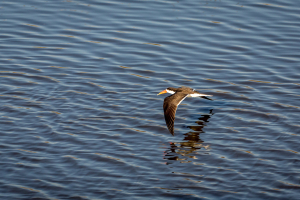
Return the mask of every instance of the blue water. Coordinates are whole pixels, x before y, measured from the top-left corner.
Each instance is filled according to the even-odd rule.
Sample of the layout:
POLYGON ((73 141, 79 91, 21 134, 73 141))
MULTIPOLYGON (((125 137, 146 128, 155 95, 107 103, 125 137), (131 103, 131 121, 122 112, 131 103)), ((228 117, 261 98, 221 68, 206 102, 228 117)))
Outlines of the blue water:
POLYGON ((238 1, 234 0, 220 1, 162 1, 158 0, 124 1, 120 0, 94 1, 53 1, 0 1, 0 199, 231 199, 298 199, 300 194, 300 165, 299 161, 300 143, 299 111, 300 107, 300 4, 298 0, 274 1, 238 1), (187 98, 178 107, 175 123, 175 137, 170 134, 165 123, 162 105, 166 95, 156 95, 168 87, 187 86, 213 96, 211 101, 199 98, 187 98))

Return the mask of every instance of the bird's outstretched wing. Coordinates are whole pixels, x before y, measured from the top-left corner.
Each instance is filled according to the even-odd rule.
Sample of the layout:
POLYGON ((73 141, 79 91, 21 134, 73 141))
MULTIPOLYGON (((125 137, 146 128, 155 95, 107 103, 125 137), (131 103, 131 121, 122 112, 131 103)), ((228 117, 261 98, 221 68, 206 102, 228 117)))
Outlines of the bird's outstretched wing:
POLYGON ((178 106, 188 95, 189 94, 180 93, 176 93, 172 95, 165 98, 164 101, 163 107, 164 109, 164 115, 166 123, 167 126, 171 134, 174 135, 174 124, 176 111, 178 106))

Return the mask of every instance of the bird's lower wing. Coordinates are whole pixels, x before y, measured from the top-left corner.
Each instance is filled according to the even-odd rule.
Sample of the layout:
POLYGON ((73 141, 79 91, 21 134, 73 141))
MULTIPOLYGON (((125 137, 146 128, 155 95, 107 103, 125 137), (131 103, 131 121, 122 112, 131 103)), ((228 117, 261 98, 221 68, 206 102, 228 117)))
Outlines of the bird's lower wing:
POLYGON ((166 124, 171 134, 174 135, 174 124, 176 111, 178 106, 187 96, 187 94, 177 94, 177 93, 175 94, 165 98, 163 107, 164 109, 164 113, 166 124))

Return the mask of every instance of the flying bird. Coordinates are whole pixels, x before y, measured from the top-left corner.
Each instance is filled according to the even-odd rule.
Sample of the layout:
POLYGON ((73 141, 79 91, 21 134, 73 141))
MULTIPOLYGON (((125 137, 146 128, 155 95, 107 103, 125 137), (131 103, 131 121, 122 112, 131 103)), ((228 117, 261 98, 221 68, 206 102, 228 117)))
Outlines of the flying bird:
POLYGON ((164 99, 164 103, 163 105, 165 121, 170 133, 174 136, 174 123, 176 111, 179 104, 187 97, 200 97, 207 98, 207 96, 213 96, 211 95, 203 94, 198 92, 191 88, 187 87, 182 87, 178 88, 168 87, 168 88, 160 92, 158 95, 166 93, 168 93, 172 94, 164 99))

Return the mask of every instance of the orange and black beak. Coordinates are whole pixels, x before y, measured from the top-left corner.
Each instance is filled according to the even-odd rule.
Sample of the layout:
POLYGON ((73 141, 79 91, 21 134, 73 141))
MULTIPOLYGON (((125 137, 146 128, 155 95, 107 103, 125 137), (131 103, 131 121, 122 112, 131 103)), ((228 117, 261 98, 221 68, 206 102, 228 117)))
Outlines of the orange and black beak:
POLYGON ((167 93, 167 90, 164 90, 159 93, 157 95, 163 94, 167 93))

